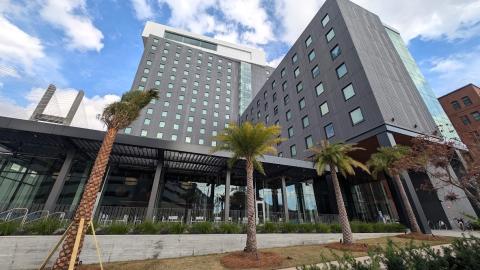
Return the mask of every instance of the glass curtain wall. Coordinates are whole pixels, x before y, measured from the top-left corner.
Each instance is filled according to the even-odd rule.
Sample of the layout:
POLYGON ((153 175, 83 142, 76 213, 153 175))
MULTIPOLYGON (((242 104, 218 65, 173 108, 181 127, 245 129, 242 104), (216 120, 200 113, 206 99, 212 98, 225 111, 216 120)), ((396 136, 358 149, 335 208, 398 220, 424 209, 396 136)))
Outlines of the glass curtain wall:
POLYGON ((288 210, 289 214, 289 220, 292 221, 301 223, 306 222, 315 222, 318 216, 317 206, 314 192, 313 179, 302 181, 297 181, 291 180, 287 181, 286 185, 288 210))
POLYGON ((350 189, 353 198, 354 218, 364 221, 379 222, 392 222, 398 220, 398 214, 387 184, 386 181, 375 181, 351 186, 350 189))

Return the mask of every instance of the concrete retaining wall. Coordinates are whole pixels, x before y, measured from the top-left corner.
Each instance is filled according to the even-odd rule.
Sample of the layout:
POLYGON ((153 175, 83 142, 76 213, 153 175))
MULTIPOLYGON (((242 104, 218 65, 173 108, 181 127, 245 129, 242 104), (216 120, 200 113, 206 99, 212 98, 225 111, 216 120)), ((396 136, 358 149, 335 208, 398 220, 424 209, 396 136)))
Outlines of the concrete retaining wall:
MULTIPOLYGON (((240 234, 210 234, 208 235, 102 235, 98 236, 103 262, 109 262, 167 258, 218 253, 242 250, 246 240, 246 235, 240 234)), ((0 238, 0 269, 38 269, 50 250, 61 236, 6 236, 0 238)), ((320 244, 339 240, 342 234, 258 234, 257 239, 259 248, 265 248, 302 245, 320 244)), ((91 236, 87 236, 81 259, 84 264, 98 262, 94 244, 91 236)), ((395 235, 395 233, 357 233, 354 238, 361 239, 395 235)))

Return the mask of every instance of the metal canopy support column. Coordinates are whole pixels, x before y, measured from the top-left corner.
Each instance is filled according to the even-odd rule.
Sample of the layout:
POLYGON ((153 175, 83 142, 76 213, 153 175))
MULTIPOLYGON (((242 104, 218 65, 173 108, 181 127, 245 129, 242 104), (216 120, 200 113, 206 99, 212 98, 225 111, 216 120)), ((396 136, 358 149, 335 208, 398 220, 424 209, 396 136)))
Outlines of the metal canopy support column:
POLYGON ((52 212, 55 210, 55 206, 60 195, 62 191, 68 174, 72 165, 75 154, 75 150, 71 149, 67 151, 66 157, 63 163, 55 182, 52 188, 46 201, 44 209, 52 212))
POLYGON ((288 202, 287 197, 286 184, 285 180, 285 176, 283 176, 281 177, 282 191, 282 198, 283 206, 284 210, 285 222, 288 222, 289 220, 288 202))
POLYGON ((162 175, 163 164, 163 160, 159 160, 157 163, 156 169, 153 182, 151 193, 148 205, 145 220, 149 220, 153 219, 154 209, 155 211, 158 195, 158 191, 160 190, 160 186, 163 182, 162 175))
MULTIPOLYGON (((406 171, 401 174, 403 182, 404 187, 408 197, 409 197, 409 201, 416 215, 417 221, 420 228, 423 232, 428 234, 432 232, 428 224, 426 217, 419 199, 411 180, 410 175, 406 171)), ((395 139, 392 133, 388 132, 377 134, 377 139, 380 145, 380 146, 391 147, 396 145, 395 139)), ((406 218, 405 208, 402 201, 399 200, 401 205, 396 205, 402 209, 398 209, 403 212, 406 218)), ((398 190, 395 191, 398 195, 398 190)))
POLYGON ((231 174, 231 170, 227 170, 226 174, 225 183, 225 193, 224 212, 224 221, 227 222, 229 221, 230 205, 230 190, 231 174))

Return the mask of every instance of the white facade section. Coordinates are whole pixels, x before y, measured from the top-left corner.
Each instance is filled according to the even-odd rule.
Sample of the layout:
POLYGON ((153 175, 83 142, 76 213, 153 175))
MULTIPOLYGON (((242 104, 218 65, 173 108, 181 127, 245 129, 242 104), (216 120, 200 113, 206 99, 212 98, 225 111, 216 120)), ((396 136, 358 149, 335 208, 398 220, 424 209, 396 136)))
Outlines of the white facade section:
POLYGON ((200 40, 216 44, 217 46, 217 50, 212 50, 188 44, 187 45, 208 52, 240 61, 248 62, 254 64, 262 66, 266 66, 266 59, 265 52, 262 50, 248 47, 227 42, 196 34, 164 25, 149 21, 145 25, 142 35, 144 42, 151 34, 160 37, 165 37, 165 31, 190 37, 200 40))

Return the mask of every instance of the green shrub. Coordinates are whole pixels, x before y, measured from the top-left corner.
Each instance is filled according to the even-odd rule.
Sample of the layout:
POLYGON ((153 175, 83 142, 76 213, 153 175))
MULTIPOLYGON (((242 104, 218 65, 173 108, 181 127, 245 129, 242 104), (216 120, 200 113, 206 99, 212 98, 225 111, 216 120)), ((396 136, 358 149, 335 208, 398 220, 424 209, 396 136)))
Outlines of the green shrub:
POLYGON ((219 225, 218 226, 216 231, 219 233, 226 234, 237 234, 241 232, 242 230, 241 226, 237 224, 233 223, 222 223, 219 225))
POLYGON ((122 235, 127 234, 129 233, 131 229, 131 225, 123 223, 114 223, 101 228, 103 229, 100 231, 105 234, 114 235, 122 235))
POLYGON ((164 223, 160 223, 159 227, 161 228, 159 230, 160 234, 181 234, 185 232, 187 226, 182 223, 173 222, 169 223, 170 222, 166 222, 164 223))
POLYGON ((350 222, 352 232, 357 233, 369 233, 374 232, 372 223, 367 223, 355 221, 350 222))
POLYGON ((332 224, 330 224, 330 232, 333 233, 341 233, 342 231, 340 224, 336 223, 332 224))
POLYGON ((292 223, 281 223, 279 226, 279 231, 283 233, 296 233, 298 228, 296 224, 292 223))
POLYGON ((264 233, 277 233, 278 231, 278 224, 270 222, 268 222, 260 226, 258 226, 259 232, 264 233))
POLYGON ((48 219, 43 219, 29 223, 25 224, 23 229, 27 234, 36 235, 51 235, 55 232, 65 227, 63 222, 59 219, 47 218, 48 219))
POLYGON ((208 234, 214 232, 214 228, 212 223, 210 222, 197 222, 199 223, 194 223, 190 226, 189 231, 190 233, 195 234, 208 234))
POLYGON ((13 235, 18 229, 20 225, 18 222, 2 222, 4 223, 0 223, 0 236, 4 236, 13 235))
POLYGON ((312 233, 316 231, 316 227, 315 224, 311 223, 306 223, 302 224, 298 224, 297 227, 297 232, 302 233, 312 233))
POLYGON ((158 224, 148 221, 135 225, 133 231, 136 234, 157 234, 160 229, 158 225, 158 224))
POLYGON ((326 224, 320 223, 316 224, 315 225, 315 231, 318 233, 330 233, 330 226, 326 224))

